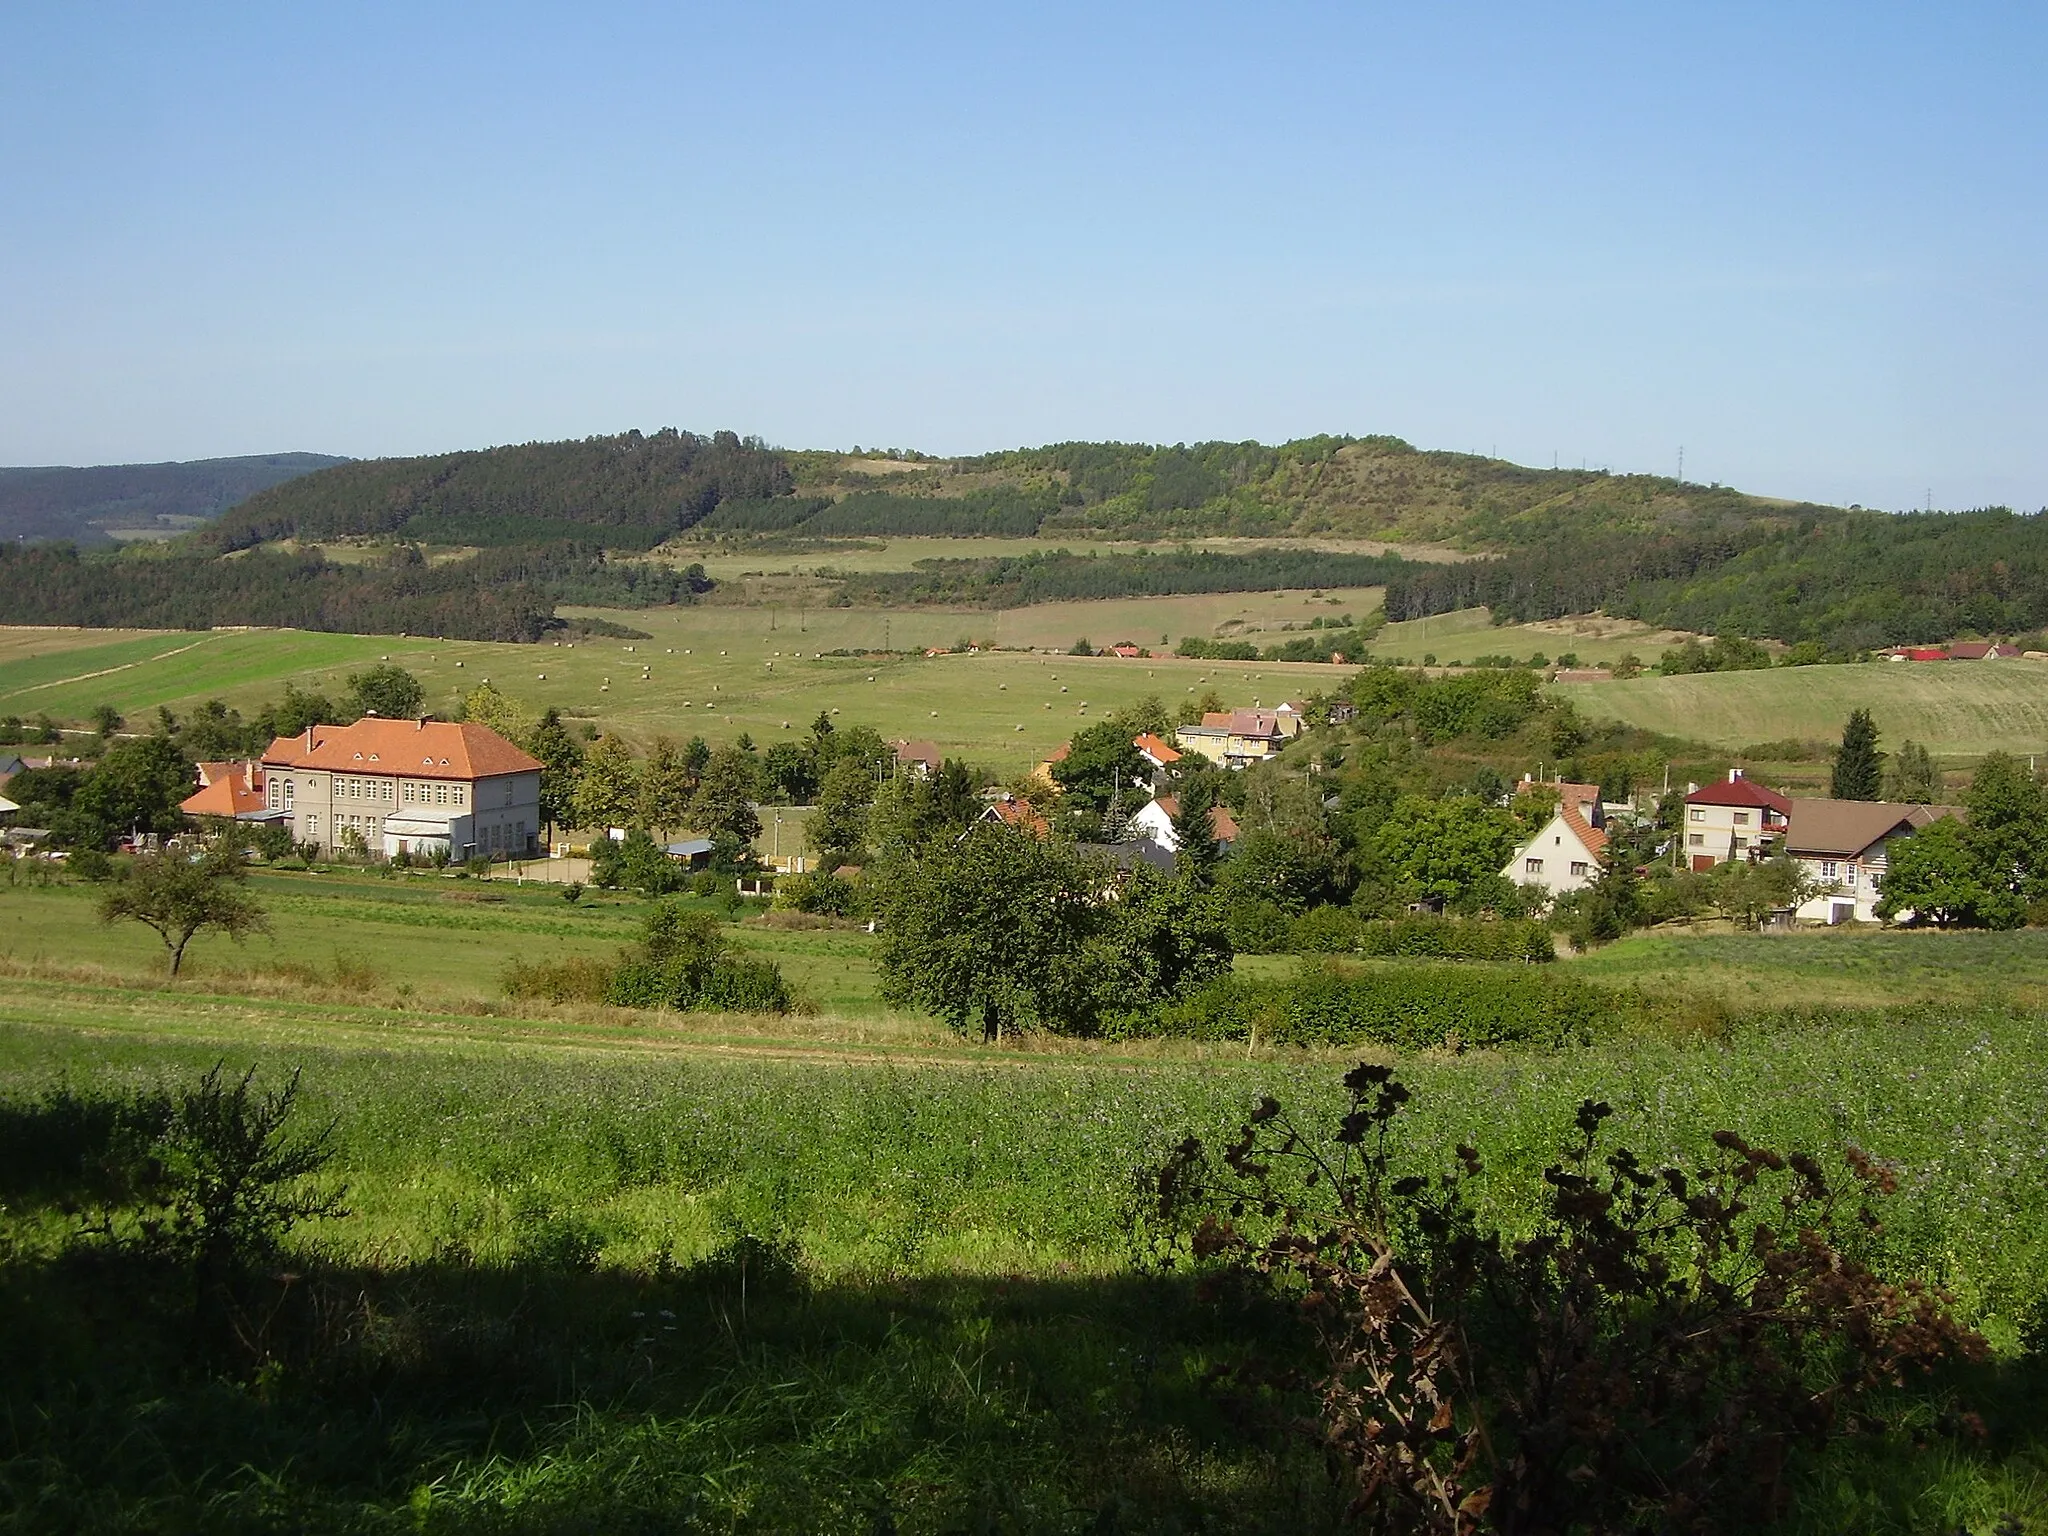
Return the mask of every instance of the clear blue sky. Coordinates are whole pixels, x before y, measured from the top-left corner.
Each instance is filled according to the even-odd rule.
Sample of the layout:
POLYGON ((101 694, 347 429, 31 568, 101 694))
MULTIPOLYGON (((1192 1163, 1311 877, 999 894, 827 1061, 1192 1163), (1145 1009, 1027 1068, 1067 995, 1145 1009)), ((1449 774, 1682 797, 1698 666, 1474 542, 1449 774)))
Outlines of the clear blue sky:
POLYGON ((668 425, 753 432, 783 446, 909 446, 954 453, 1077 437, 1163 441, 1391 431, 1423 445, 1671 472, 1682 444, 1688 478, 1865 505, 2048 504, 2047 8, 2035 3, 1112 5, 98 4, 0 7, 0 463, 104 462, 299 449, 377 456, 668 425))

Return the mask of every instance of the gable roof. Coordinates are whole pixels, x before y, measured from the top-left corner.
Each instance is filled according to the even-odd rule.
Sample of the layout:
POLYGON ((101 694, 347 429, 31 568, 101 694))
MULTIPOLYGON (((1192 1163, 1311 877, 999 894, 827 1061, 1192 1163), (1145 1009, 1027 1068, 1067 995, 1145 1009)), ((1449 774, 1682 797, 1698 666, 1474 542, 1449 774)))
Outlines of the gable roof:
POLYGON ((491 729, 480 724, 365 718, 349 726, 313 726, 300 736, 276 738, 263 755, 263 764, 270 768, 317 769, 331 772, 400 775, 405 777, 468 780, 541 769, 543 765, 491 729))
POLYGON ((1163 767, 1179 760, 1183 754, 1157 736, 1150 733, 1142 733, 1134 738, 1133 745, 1140 753, 1159 766, 1163 767))
POLYGON ((1788 816, 1793 803, 1789 797, 1744 779, 1735 779, 1708 785, 1685 796, 1687 805, 1709 805, 1745 808, 1767 808, 1788 816))
POLYGON ((262 812, 266 809, 265 780, 261 767, 237 763, 203 763, 199 765, 201 788, 181 802, 180 810, 188 815, 230 818, 262 812))
POLYGON ((980 819, 984 821, 992 820, 1040 836, 1049 834, 1051 826, 1028 800, 1011 797, 991 803, 984 811, 980 819))
POLYGON ((1959 808, 1818 798, 1793 800, 1785 843, 1790 853, 1855 858, 1895 832, 1910 831, 1945 817, 1963 815, 1959 808))
POLYGON ((902 763, 919 762, 936 771, 942 764, 940 749, 935 742, 918 740, 898 740, 895 744, 895 757, 902 763))
POLYGON ((1575 804, 1565 803, 1560 806, 1558 816, 1595 859, 1602 859, 1609 839, 1605 831, 1590 824, 1575 804))

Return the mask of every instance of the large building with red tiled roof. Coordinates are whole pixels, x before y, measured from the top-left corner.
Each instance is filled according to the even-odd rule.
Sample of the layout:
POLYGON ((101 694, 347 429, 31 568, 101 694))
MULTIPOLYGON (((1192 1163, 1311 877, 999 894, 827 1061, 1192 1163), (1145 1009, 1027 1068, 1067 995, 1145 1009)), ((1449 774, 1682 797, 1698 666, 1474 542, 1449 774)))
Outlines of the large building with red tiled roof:
POLYGON ((359 842, 366 851, 387 856, 447 854, 450 858, 527 856, 537 851, 541 763, 489 728, 477 724, 367 718, 348 726, 313 726, 301 735, 275 739, 261 760, 266 810, 283 813, 297 841, 339 851, 359 842))

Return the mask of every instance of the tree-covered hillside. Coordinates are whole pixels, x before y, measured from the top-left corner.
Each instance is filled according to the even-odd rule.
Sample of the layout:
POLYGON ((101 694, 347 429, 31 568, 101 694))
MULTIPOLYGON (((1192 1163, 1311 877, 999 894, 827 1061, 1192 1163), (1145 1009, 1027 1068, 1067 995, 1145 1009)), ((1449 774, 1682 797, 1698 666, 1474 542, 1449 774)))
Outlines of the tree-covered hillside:
POLYGON ((792 483, 784 457, 726 430, 708 437, 667 429, 645 437, 640 432, 557 443, 536 443, 417 458, 352 462, 252 498, 204 530, 199 542, 214 551, 230 551, 281 539, 317 540, 370 535, 435 544, 506 546, 575 538, 622 550, 645 550, 698 522, 725 497, 770 498, 788 493, 792 483))
POLYGON ((87 545, 110 543, 107 529, 147 529, 170 533, 184 520, 212 518, 264 489, 347 460, 305 452, 167 463, 78 467, 0 468, 0 540, 67 539, 87 545))

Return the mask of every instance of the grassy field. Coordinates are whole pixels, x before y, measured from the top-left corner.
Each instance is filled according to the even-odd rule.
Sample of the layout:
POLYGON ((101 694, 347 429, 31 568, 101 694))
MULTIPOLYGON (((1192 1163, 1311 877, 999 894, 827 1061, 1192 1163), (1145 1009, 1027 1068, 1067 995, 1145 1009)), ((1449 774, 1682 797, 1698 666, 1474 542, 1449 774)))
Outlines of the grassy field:
POLYGON ((1444 666, 1468 663, 1477 657, 1508 655, 1522 662, 1539 653, 1553 659, 1564 653, 1575 654, 1585 666, 1603 665, 1630 654, 1652 664, 1662 649, 1678 643, 1684 636, 1634 623, 1595 617, 1495 626, 1485 608, 1463 610, 1385 625, 1366 649, 1374 656, 1400 658, 1417 665, 1429 654, 1444 666))
MULTIPOLYGON (((1140 1178, 1185 1133, 1219 1136, 1268 1091, 1314 1119, 1332 1108, 1346 1055, 1170 1042, 1100 1045, 1027 1039, 994 1051, 877 1005, 865 932, 737 924, 735 943, 781 961, 823 1007, 816 1015, 766 1019, 512 1007, 497 992, 510 957, 605 952, 632 936, 644 903, 493 882, 256 872, 276 932, 242 947, 201 940, 186 979, 166 984, 153 935, 96 923, 88 887, 0 885, 0 1528, 38 1530, 1045 1532, 1330 1531, 1343 1523, 1312 1446, 1229 1412, 1202 1384, 1216 1361, 1297 1347, 1274 1314, 1214 1302, 1150 1262, 1140 1178), (291 1288, 265 1316, 272 1362, 251 1379, 193 1371, 170 1277, 77 1250, 68 1147, 119 1094, 185 1082, 220 1061, 304 1074, 307 1124, 332 1120, 349 1215, 308 1227, 293 1251, 291 1288)), ((2048 1308, 2047 934, 1642 935, 1565 965, 1605 985, 1714 993, 1744 1018, 1687 1042, 1642 1035, 1557 1054, 1423 1054, 1399 1064, 1416 1096, 1400 1156, 1424 1172, 1469 1140, 1488 1161, 1481 1199, 1508 1225, 1582 1097, 1612 1102, 1620 1138, 1652 1158, 1691 1153, 1723 1125, 1776 1146, 1862 1146, 1903 1169, 1902 1189, 1870 1254, 1894 1272, 1940 1280, 2001 1350, 1999 1363, 1945 1382, 1989 1420, 1983 1441, 1928 1429, 1802 1471, 1788 1533, 1990 1531, 2001 1514, 2048 1519, 2048 1458, 2034 1410, 2040 1373, 2024 1343, 2048 1308)), ((1259 956, 1246 969, 1276 975, 1293 962, 1259 956)))
MULTIPOLYGON (((870 723, 886 737, 936 740, 944 751, 1011 772, 1038 760, 1085 722, 1154 693, 1172 705, 1212 686, 1231 704, 1270 703, 1336 685, 1349 671, 1321 665, 1118 660, 1013 653, 880 659, 820 657, 819 652, 888 643, 897 648, 948 644, 979 627, 959 614, 829 610, 802 615, 759 608, 706 606, 609 614, 655 635, 650 641, 530 646, 268 631, 177 634, 28 649, 0 661, 0 712, 81 720, 101 701, 142 722, 163 705, 182 712, 214 696, 248 712, 279 696, 286 682, 338 696, 349 673, 387 657, 421 677, 429 709, 451 713, 465 691, 484 680, 537 708, 553 705, 644 742, 659 733, 725 742, 746 731, 762 744, 803 729, 821 709, 838 711, 841 724, 870 723)), ((1157 622, 1144 603, 1229 605, 1253 601, 1240 595, 1049 607, 1094 609, 1093 618, 1157 622)), ((1295 593, 1302 615, 1335 610, 1295 593)), ((1057 634, 1080 618, 1062 611, 1057 634)))
POLYGON ((2048 750, 2048 663, 2015 660, 1995 663, 1875 663, 1637 679, 1567 686, 1565 693, 1585 713, 1734 750, 1753 743, 1786 739, 1836 740, 1852 709, 1869 708, 1888 748, 1911 737, 1940 757, 1975 757, 1996 749, 2027 754, 2048 750))

